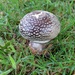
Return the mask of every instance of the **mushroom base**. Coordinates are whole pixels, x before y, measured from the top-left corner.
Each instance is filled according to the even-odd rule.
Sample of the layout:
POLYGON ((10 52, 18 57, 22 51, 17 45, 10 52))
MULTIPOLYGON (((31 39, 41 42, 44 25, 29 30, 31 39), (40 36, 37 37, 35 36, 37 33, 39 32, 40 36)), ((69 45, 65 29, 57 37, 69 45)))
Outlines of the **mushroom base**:
POLYGON ((37 54, 41 55, 43 52, 46 46, 46 43, 40 43, 32 42, 30 41, 29 45, 30 49, 33 54, 37 54))

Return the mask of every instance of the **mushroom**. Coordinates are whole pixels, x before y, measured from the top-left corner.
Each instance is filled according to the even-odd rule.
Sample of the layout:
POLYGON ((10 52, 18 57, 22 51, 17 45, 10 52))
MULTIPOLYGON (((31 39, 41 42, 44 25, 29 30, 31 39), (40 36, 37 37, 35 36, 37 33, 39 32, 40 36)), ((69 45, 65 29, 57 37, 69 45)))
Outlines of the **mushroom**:
POLYGON ((36 54, 40 54, 42 51, 43 53, 43 51, 45 48, 47 44, 47 42, 48 42, 56 37, 60 31, 60 23, 56 16, 53 14, 47 11, 40 10, 36 10, 36 11, 31 12, 25 15, 21 20, 19 26, 20 34, 26 39, 30 40, 29 45, 30 49, 32 52, 32 53, 36 54))

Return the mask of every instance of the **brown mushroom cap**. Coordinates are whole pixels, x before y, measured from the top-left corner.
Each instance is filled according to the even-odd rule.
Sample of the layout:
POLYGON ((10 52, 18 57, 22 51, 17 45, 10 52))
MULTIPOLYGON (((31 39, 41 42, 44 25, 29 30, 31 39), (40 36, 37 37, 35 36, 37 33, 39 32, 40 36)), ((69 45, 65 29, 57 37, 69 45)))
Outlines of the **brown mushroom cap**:
POLYGON ((19 27, 21 35, 25 38, 31 41, 48 41, 56 37, 60 31, 60 23, 55 15, 49 12, 40 10, 36 10, 38 11, 34 11, 32 12, 27 14, 21 19, 19 27))

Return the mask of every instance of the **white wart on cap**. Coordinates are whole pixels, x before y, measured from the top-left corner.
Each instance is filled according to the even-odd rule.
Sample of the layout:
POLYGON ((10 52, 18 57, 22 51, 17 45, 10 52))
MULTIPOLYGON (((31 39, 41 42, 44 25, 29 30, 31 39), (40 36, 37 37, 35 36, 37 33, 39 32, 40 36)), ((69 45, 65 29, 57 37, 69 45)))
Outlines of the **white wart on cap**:
POLYGON ((36 10, 38 11, 34 11, 32 12, 27 14, 21 19, 19 27, 21 35, 25 38, 31 41, 33 41, 43 43, 47 42, 52 39, 56 37, 60 31, 60 23, 55 15, 49 12, 40 10, 36 10))

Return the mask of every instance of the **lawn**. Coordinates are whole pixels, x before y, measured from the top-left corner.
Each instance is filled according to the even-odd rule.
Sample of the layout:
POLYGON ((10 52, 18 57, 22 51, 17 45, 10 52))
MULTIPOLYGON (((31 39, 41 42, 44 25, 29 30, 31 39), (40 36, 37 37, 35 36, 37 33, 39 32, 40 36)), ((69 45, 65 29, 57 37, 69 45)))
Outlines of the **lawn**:
POLYGON ((0 75, 75 75, 75 0, 0 0, 0 75), (46 50, 48 51, 49 56, 47 55, 34 55, 30 52, 29 48, 26 44, 26 40, 20 35, 18 27, 20 22, 20 21, 24 15, 35 10, 45 10, 51 12, 56 15, 59 20, 61 24, 61 30, 59 34, 56 38, 49 42, 49 44, 52 44, 52 48, 48 47, 46 50))

